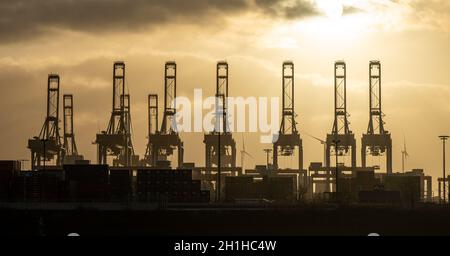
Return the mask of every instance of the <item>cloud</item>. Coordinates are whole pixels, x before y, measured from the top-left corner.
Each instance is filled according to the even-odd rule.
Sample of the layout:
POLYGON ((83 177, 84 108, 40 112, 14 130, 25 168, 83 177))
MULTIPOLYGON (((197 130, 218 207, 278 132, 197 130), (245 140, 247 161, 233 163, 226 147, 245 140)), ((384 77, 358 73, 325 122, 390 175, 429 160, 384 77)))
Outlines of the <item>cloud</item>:
POLYGON ((355 6, 348 5, 344 5, 343 8, 343 15, 349 15, 361 12, 364 11, 359 8, 355 6))
POLYGON ((196 22, 201 17, 210 16, 214 14, 224 14, 235 13, 246 9, 249 3, 245 0, 229 0, 225 1, 215 0, 206 1, 202 0, 183 1, 171 0, 156 0, 150 1, 138 0, 34 0, 5 0, 0 5, 0 31, 2 35, 2 41, 12 41, 33 38, 54 28, 61 28, 79 31, 96 32, 120 30, 132 30, 141 29, 147 26, 176 22, 180 22, 180 18, 185 22, 196 22))
POLYGON ((306 17, 317 13, 312 2, 306 0, 286 1, 264 0, 192 0, 188 1, 170 0, 76 0, 5 0, 0 3, 0 31, 2 35, 0 43, 10 43, 32 39, 50 34, 56 30, 65 30, 78 31, 96 34, 104 32, 129 32, 155 28, 160 25, 177 23, 182 24, 210 25, 215 23, 223 26, 225 18, 245 13, 257 12, 267 15, 290 19, 306 17))
POLYGON ((414 11, 414 15, 411 19, 426 27, 431 28, 439 29, 447 31, 449 30, 450 22, 450 2, 447 0, 411 0, 409 5, 414 11))
POLYGON ((262 13, 269 15, 273 17, 287 19, 294 19, 303 18, 320 14, 316 6, 313 2, 305 0, 286 1, 272 0, 255 0, 255 4, 262 13))
POLYGON ((356 2, 354 2, 351 6, 358 8, 369 14, 375 14, 379 15, 380 23, 384 24, 384 27, 398 31, 408 30, 421 31, 431 31, 435 30, 447 32, 449 31, 450 23, 450 2, 447 0, 385 0, 383 1, 371 0, 356 2))

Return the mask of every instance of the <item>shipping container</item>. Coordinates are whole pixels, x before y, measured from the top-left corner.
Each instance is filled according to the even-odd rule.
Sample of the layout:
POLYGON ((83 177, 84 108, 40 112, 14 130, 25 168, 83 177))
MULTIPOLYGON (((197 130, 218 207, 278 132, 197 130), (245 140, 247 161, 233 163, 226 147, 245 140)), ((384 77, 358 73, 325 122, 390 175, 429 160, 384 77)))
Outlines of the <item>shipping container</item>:
POLYGON ((0 160, 0 171, 20 171, 21 169, 21 163, 20 161, 12 160, 0 160))
POLYGON ((15 177, 13 183, 13 194, 11 197, 12 200, 17 201, 59 201, 63 199, 63 190, 62 183, 61 172, 44 172, 28 171, 26 172, 21 172, 19 176, 15 177))
POLYGON ((101 183, 108 183, 108 165, 64 165, 65 179, 68 181, 74 180, 75 181, 93 181, 101 183))

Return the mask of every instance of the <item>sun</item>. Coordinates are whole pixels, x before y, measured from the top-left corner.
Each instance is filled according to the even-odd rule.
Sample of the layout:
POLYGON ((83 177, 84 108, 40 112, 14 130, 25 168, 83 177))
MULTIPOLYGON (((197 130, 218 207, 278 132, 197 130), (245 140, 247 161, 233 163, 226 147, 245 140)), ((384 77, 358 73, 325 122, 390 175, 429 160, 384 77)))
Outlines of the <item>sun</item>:
POLYGON ((332 19, 335 19, 341 17, 343 13, 343 6, 340 0, 317 0, 316 2, 319 9, 326 14, 326 16, 332 19))

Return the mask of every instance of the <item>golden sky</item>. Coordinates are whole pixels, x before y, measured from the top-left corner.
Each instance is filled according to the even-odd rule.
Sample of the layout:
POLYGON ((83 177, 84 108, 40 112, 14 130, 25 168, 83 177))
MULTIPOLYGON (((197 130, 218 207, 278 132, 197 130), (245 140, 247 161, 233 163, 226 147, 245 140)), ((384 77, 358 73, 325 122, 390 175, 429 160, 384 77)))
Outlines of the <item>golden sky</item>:
MULTIPOLYGON (((77 1, 59 0, 6 0, 0 2, 0 108, 0 142, 0 159, 28 159, 27 139, 38 134, 44 121, 47 73, 55 72, 61 75, 61 93, 73 93, 75 108, 75 132, 79 151, 89 159, 96 160, 95 133, 106 128, 111 109, 112 78, 112 64, 115 59, 126 61, 127 82, 132 100, 133 142, 137 153, 143 155, 145 151, 147 124, 146 94, 156 92, 163 98, 163 65, 166 60, 175 60, 178 65, 178 95, 192 97, 194 88, 203 88, 203 96, 212 96, 215 88, 215 62, 226 59, 230 66, 230 96, 281 96, 281 64, 283 60, 291 60, 295 62, 296 84, 295 94, 298 129, 322 138, 331 131, 333 119, 333 62, 341 58, 347 62, 347 94, 350 128, 356 134, 358 151, 362 134, 366 132, 368 123, 368 62, 374 59, 381 60, 382 66, 383 110, 385 114, 385 128, 393 134, 394 171, 401 170, 401 152, 404 136, 410 156, 407 161, 407 168, 424 168, 427 173, 434 176, 441 175, 441 145, 437 136, 450 131, 450 1, 444 0, 287 0, 283 1, 269 0, 192 0, 188 1, 166 0, 145 1, 141 0, 81 0, 77 1)), ((203 149, 202 133, 180 135, 185 142, 185 161, 204 164, 203 154, 199 154, 197 148, 203 149)), ((259 134, 246 134, 246 148, 256 159, 246 159, 246 168, 265 163, 265 156, 262 149, 269 146, 258 144, 259 134)), ((322 145, 303 134, 305 166, 314 161, 323 161, 322 145)), ((240 150, 243 135, 234 134, 240 150)), ((376 157, 367 163, 378 164, 376 157)))

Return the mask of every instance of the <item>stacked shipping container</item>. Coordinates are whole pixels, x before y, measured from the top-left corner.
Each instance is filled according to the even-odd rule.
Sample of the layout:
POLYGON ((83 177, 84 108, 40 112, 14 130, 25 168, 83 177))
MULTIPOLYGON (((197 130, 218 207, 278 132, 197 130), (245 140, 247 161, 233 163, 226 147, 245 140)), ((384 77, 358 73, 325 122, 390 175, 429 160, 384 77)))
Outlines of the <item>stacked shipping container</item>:
POLYGON ((233 201, 239 199, 267 199, 279 201, 291 201, 295 199, 294 191, 294 180, 292 176, 264 176, 262 181, 258 182, 254 182, 252 176, 238 176, 236 177, 226 177, 225 182, 225 195, 227 201, 233 201))
POLYGON ((69 199, 76 201, 106 201, 109 197, 108 172, 108 165, 64 165, 66 187, 68 187, 69 193, 69 199))
POLYGON ((189 202, 204 203, 209 202, 209 191, 205 191, 201 190, 200 180, 192 180, 192 170, 182 169, 171 170, 169 169, 142 169, 137 171, 137 196, 140 201, 157 201, 166 200, 173 203, 185 203, 189 202))
POLYGON ((109 180, 111 196, 111 201, 125 201, 129 200, 132 193, 131 187, 132 181, 132 172, 130 169, 122 168, 115 169, 110 169, 109 174, 109 180))
POLYGON ((21 166, 19 161, 0 161, 0 199, 2 200, 6 200, 11 197, 11 190, 13 185, 13 181, 15 177, 20 170, 21 166))

